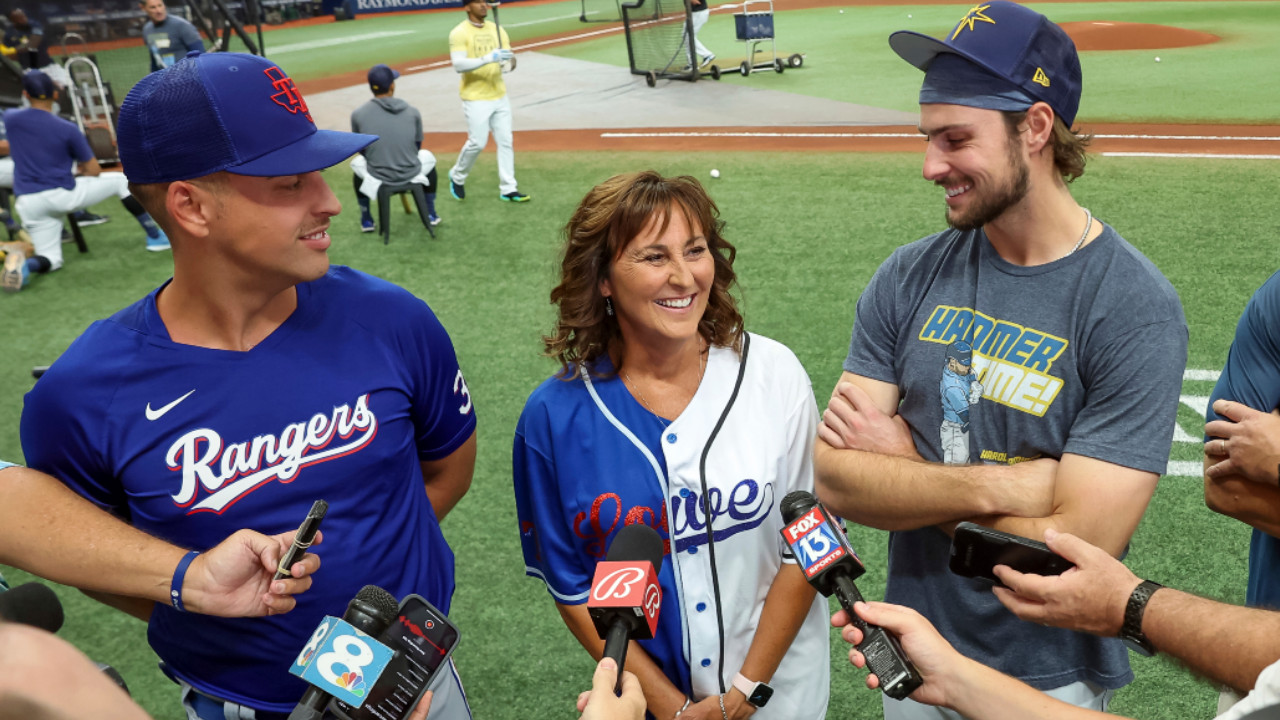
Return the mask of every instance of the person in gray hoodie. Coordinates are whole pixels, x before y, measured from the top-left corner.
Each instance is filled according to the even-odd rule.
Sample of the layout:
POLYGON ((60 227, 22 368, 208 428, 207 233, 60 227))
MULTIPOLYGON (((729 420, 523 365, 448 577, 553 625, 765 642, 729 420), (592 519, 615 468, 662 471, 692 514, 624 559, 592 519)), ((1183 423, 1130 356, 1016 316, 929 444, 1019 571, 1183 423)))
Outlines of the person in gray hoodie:
POLYGON ((384 64, 378 64, 369 70, 367 77, 374 98, 352 111, 351 126, 353 132, 377 135, 379 139, 353 158, 351 162, 355 190, 361 213, 361 231, 368 233, 376 230, 370 210, 370 199, 376 199, 378 187, 384 182, 400 184, 414 181, 425 186, 430 225, 436 226, 442 221, 435 211, 437 175, 435 157, 430 151, 422 148, 423 128, 420 112, 400 98, 394 97, 396 79, 400 73, 384 64))

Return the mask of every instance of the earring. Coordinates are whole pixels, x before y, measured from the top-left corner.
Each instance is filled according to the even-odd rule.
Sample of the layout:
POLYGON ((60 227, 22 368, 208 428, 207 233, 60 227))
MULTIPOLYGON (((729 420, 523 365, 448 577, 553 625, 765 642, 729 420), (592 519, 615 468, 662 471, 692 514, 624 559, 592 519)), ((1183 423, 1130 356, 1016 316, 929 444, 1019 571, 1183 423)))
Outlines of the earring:
POLYGON ((614 316, 614 310, 612 305, 611 298, 606 296, 605 298, 606 312, 607 316, 614 316))

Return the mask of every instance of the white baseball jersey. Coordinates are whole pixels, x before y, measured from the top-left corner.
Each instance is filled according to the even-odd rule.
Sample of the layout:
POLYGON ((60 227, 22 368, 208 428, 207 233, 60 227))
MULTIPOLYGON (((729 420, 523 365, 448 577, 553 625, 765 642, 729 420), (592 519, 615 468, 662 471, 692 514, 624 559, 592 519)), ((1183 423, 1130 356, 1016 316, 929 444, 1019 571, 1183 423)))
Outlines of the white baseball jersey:
MULTIPOLYGON (((568 605, 585 603, 596 563, 603 559, 616 531, 625 525, 643 521, 663 535, 667 552, 659 576, 664 595, 655 639, 639 642, 675 685, 695 700, 730 689, 754 637, 766 596, 783 562, 792 563, 779 533, 783 523, 776 505, 789 491, 813 489, 812 452, 818 416, 809 378, 789 348, 767 338, 752 335, 742 387, 706 459, 706 482, 713 518, 715 565, 723 623, 718 621, 699 466, 710 436, 734 390, 740 367, 739 355, 730 348, 711 348, 703 381, 685 411, 669 425, 635 400, 604 358, 597 369, 611 374, 606 378, 581 375, 567 382, 553 376, 532 393, 518 424, 513 458, 515 487, 527 574, 542 578, 557 602, 568 605)), ((769 682, 776 692, 755 718, 824 718, 829 694, 829 634, 826 602, 816 597, 800 631, 769 682)))

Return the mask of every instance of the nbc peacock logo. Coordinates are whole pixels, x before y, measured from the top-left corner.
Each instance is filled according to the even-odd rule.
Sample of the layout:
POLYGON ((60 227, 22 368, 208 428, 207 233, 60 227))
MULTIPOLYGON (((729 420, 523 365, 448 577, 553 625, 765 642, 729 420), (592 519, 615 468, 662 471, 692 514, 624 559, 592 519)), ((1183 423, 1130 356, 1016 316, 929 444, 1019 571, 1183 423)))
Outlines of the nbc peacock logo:
POLYGON ((353 671, 350 671, 339 674, 335 684, 345 689, 358 697, 364 697, 366 684, 361 673, 353 671))

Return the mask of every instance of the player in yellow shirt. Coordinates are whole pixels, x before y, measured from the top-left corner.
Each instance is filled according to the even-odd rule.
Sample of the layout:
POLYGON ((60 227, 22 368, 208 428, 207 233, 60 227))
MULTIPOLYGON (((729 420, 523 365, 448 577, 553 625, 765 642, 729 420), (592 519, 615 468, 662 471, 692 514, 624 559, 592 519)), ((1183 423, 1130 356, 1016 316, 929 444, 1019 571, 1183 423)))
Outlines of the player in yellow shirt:
POLYGON ((531 198, 518 191, 515 175, 511 108, 504 81, 502 65, 513 58, 509 37, 503 29, 499 43, 499 28, 487 19, 489 5, 483 0, 467 0, 464 7, 468 18, 453 29, 449 36, 450 58, 455 71, 461 74, 460 93, 468 126, 468 138, 449 174, 451 195, 458 200, 465 199, 465 182, 477 157, 486 145, 491 130, 497 145, 500 197, 505 202, 526 202, 531 198))

